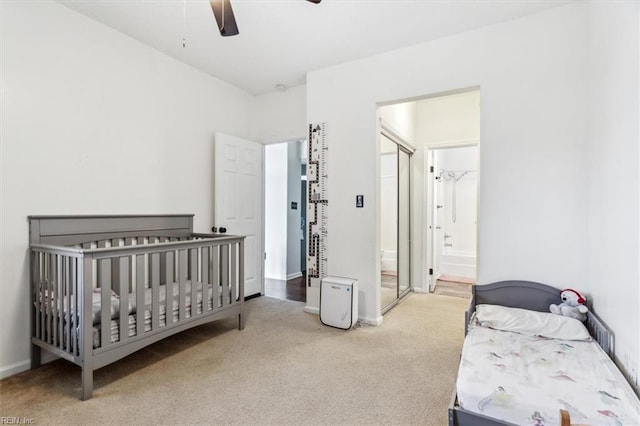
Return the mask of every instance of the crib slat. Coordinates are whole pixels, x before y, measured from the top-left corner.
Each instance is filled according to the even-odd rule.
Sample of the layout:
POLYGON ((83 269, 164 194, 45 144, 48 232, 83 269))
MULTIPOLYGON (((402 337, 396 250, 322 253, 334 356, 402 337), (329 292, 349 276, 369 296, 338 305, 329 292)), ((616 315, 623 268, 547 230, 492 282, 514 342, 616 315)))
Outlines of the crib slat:
POLYGON ((51 316, 50 320, 51 334, 51 343, 53 346, 57 346, 57 320, 58 308, 57 310, 58 288, 59 281, 58 272, 58 255, 52 255, 52 272, 51 277, 52 287, 52 291, 50 299, 50 306, 51 316))
POLYGON ((220 247, 221 253, 220 260, 220 264, 222 287, 222 305, 223 307, 229 304, 229 245, 224 245, 220 247))
POLYGON ((188 273, 191 284, 191 293, 192 297, 191 308, 191 315, 192 317, 198 314, 198 273, 197 269, 198 263, 198 248, 188 249, 189 257, 189 269, 188 273))
POLYGON ((160 317, 159 304, 160 306, 159 297, 160 266, 160 253, 153 253, 149 255, 150 269, 150 279, 152 290, 152 330, 156 330, 160 325, 159 319, 160 317))
POLYGON ((144 282, 145 274, 144 268, 145 258, 144 260, 145 254, 136 255, 136 335, 140 336, 144 333, 145 309, 144 297, 145 285, 145 280, 144 282))
POLYGON ((105 347, 111 344, 111 264, 111 259, 100 259, 98 262, 98 273, 99 281, 98 281, 101 297, 101 311, 100 316, 101 342, 100 347, 105 347))
POLYGON ((169 251, 164 253, 162 257, 161 272, 161 282, 168 285, 175 281, 174 268, 174 263, 175 251, 169 251))
POLYGON ((209 247, 202 247, 201 254, 201 263, 200 267, 202 287, 202 313, 208 312, 209 288, 209 247))
POLYGON ((120 257, 113 260, 117 262, 119 279, 118 284, 118 293, 120 297, 119 316, 120 341, 125 341, 129 336, 129 281, 130 261, 129 257, 120 257))
POLYGON ((220 302, 220 245, 216 246, 212 246, 211 249, 212 254, 211 277, 213 294, 212 299, 213 297, 212 305, 214 310, 222 306, 220 302))
POLYGON ((48 253, 45 256, 45 292, 43 298, 44 305, 43 322, 42 324, 43 340, 48 343, 50 338, 50 330, 48 326, 50 315, 51 284, 51 264, 50 259, 52 255, 48 253))
POLYGON ((165 260, 164 267, 161 267, 161 281, 163 272, 164 273, 165 279, 165 291, 166 295, 165 299, 165 325, 168 326, 173 323, 173 313, 174 291, 175 285, 173 274, 173 263, 175 252, 173 251, 165 252, 162 258, 165 260))
POLYGON ((41 269, 41 253, 32 251, 31 255, 33 260, 32 266, 34 271, 32 277, 32 296, 34 304, 34 310, 32 328, 33 326, 32 332, 34 333, 34 337, 40 339, 40 323, 41 301, 43 294, 41 287, 42 278, 41 269))
POLYGON ((72 290, 70 308, 70 312, 72 313, 70 322, 72 326, 70 334, 71 348, 73 355, 79 355, 79 350, 77 346, 77 340, 73 336, 77 333, 78 325, 79 311, 77 301, 79 292, 78 285, 78 259, 74 258, 71 258, 71 276, 72 290))
MULTIPOLYGON (((181 321, 185 319, 186 311, 186 290, 187 268, 187 250, 178 250, 178 268, 179 294, 179 318, 181 321)), ((192 296, 192 301, 191 305, 193 310, 194 299, 193 301, 193 293, 192 296)))
POLYGON ((64 257, 63 270, 64 282, 63 293, 61 303, 62 303, 61 322, 61 348, 67 352, 70 352, 70 321, 71 317, 70 313, 71 309, 70 300, 70 267, 71 257, 64 257))
POLYGON ((48 288, 47 292, 46 307, 47 314, 46 325, 46 342, 53 345, 52 325, 53 309, 53 302, 54 298, 53 293, 53 281, 55 278, 55 255, 49 253, 48 258, 49 273, 47 286, 48 288))
POLYGON ((231 293, 231 303, 234 304, 237 300, 237 244, 232 243, 228 246, 230 247, 231 257, 230 273, 231 277, 230 279, 231 293))
POLYGON ((63 255, 57 255, 57 273, 58 281, 57 279, 56 310, 55 318, 57 322, 56 326, 57 330, 57 342, 56 346, 61 349, 63 349, 64 341, 63 337, 64 329, 64 283, 65 279, 63 265, 63 255))

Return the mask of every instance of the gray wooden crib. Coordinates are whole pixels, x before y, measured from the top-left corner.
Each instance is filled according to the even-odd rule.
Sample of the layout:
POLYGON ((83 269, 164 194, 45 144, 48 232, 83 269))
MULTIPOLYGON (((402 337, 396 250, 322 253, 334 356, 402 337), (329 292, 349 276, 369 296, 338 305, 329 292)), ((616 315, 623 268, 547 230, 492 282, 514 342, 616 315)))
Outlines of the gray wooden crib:
POLYGON ((244 237, 226 235, 193 233, 193 215, 127 215, 123 216, 30 216, 32 344, 31 367, 35 368, 41 365, 41 348, 82 367, 82 400, 90 399, 93 389, 93 371, 118 360, 163 338, 210 321, 237 315, 240 330, 244 327, 243 307, 244 297, 244 237))

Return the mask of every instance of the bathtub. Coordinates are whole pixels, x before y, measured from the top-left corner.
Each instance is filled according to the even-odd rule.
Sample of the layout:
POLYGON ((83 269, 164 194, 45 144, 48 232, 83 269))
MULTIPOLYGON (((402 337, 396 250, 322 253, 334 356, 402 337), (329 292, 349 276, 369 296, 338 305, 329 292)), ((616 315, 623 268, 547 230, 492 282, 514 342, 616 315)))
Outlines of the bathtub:
POLYGON ((440 260, 440 266, 439 271, 441 275, 469 278, 475 279, 476 275, 476 255, 472 252, 468 252, 452 250, 448 247, 447 247, 442 254, 440 260))

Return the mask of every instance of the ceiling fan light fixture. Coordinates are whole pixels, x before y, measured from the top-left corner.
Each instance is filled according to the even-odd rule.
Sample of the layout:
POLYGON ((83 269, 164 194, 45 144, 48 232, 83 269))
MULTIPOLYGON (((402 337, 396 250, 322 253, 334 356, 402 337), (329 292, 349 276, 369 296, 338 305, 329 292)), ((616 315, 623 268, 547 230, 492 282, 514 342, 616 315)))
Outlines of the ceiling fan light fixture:
POLYGON ((238 35, 239 31, 230 1, 231 0, 209 0, 211 8, 215 17, 220 34, 224 37, 238 35))
MULTIPOLYGON (((238 28, 233 11, 230 0, 209 0, 210 5, 216 20, 221 36, 226 37, 240 34, 238 28)), ((307 0, 307 1, 318 5, 322 0, 307 0)), ((186 45, 186 41, 182 44, 186 45)))

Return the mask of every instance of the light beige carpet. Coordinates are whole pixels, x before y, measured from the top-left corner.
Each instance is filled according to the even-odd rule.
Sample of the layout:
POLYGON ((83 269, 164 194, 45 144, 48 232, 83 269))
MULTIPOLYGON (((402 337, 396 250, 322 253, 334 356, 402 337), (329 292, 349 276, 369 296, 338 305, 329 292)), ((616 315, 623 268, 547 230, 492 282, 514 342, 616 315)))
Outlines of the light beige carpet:
POLYGON ((381 327, 365 326, 347 332, 323 326, 317 316, 305 313, 303 303, 261 297, 246 303, 248 313, 245 330, 237 331, 235 319, 214 322, 168 338, 95 372, 93 398, 84 402, 78 400, 80 389, 80 368, 61 360, 0 381, 0 415, 32 419, 38 424, 401 424, 446 425, 447 407, 455 379, 463 335, 465 299, 431 294, 412 294, 386 315, 381 327))

